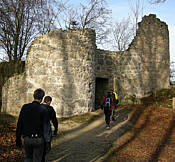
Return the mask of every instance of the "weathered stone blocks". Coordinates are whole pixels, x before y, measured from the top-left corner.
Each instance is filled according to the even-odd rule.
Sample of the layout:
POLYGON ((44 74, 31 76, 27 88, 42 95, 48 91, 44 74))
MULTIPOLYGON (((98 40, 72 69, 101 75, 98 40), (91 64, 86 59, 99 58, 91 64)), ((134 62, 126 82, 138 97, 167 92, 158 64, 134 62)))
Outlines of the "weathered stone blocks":
POLYGON ((99 106, 103 96, 109 89, 113 88, 118 91, 120 103, 131 103, 135 102, 139 103, 139 99, 152 93, 153 91, 165 88, 169 88, 169 37, 168 28, 166 24, 157 19, 155 15, 144 16, 140 23, 135 37, 127 50, 123 52, 118 52, 101 50, 96 48, 95 39, 95 32, 89 29, 83 30, 69 30, 65 31, 61 30, 55 30, 46 35, 37 37, 31 44, 28 50, 27 54, 25 70, 23 74, 12 77, 6 82, 3 88, 3 111, 15 114, 19 113, 21 107, 24 103, 33 101, 32 100, 33 91, 37 88, 42 88, 46 91, 46 95, 52 96, 53 100, 52 104, 56 111, 58 117, 75 115, 85 113, 93 110, 95 106, 99 106))

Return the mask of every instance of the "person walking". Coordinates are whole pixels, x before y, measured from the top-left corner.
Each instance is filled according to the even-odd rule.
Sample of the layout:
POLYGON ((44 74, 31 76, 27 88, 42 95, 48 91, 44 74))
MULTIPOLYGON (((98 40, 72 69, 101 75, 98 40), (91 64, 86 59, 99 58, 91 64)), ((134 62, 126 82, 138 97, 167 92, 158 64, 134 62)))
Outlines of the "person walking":
POLYGON ((103 109, 105 115, 106 129, 109 129, 110 127, 110 119, 112 112, 113 104, 113 100, 111 96, 111 92, 106 93, 108 94, 103 98, 102 110, 103 109))
MULTIPOLYGON (((53 107, 51 106, 50 105, 52 101, 52 97, 50 96, 45 96, 44 101, 41 105, 45 107, 48 111, 49 115, 49 119, 52 123, 54 127, 54 135, 57 135, 58 127, 58 121, 56 117, 56 113, 53 107)), ((47 152, 46 148, 47 150, 46 146, 46 142, 45 144, 44 151, 43 155, 42 162, 45 162, 45 157, 47 152)))
POLYGON ((56 113, 53 107, 51 106, 52 98, 51 96, 45 96, 44 101, 41 105, 45 107, 45 109, 46 107, 49 113, 49 116, 50 120, 52 123, 54 127, 54 135, 57 135, 58 129, 58 121, 56 117, 56 113))
POLYGON ((43 90, 39 88, 35 90, 33 95, 34 101, 31 103, 26 104, 22 106, 17 123, 16 136, 16 146, 21 148, 22 144, 21 136, 23 137, 24 141, 24 147, 25 155, 24 162, 41 162, 44 149, 44 144, 46 141, 46 149, 48 152, 51 148, 51 140, 52 136, 51 127, 49 119, 49 115, 47 109, 40 105, 45 94, 44 90, 43 90))
POLYGON ((112 116, 112 120, 114 121, 116 120, 115 116, 116 118, 115 114, 116 115, 117 104, 119 103, 118 95, 112 88, 111 90, 111 96, 113 99, 113 103, 112 116))

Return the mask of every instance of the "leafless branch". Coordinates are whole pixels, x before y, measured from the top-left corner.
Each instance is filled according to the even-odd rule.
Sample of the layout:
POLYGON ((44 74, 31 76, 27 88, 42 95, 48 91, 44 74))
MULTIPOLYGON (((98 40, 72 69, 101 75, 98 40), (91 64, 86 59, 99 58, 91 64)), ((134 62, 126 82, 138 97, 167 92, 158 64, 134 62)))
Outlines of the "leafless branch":
POLYGON ((28 46, 35 36, 39 34, 44 34, 48 32, 53 29, 54 29, 55 26, 54 26, 57 14, 61 11, 60 4, 60 0, 5 0, 0 0, 0 47, 4 49, 5 53, 8 57, 9 62, 10 61, 17 62, 23 57, 28 46), (56 8, 53 8, 53 4, 54 6, 56 8))
POLYGON ((108 30, 109 23, 111 16, 111 9, 110 11, 107 7, 107 4, 105 0, 86 0, 86 4, 79 3, 81 4, 77 7, 74 7, 72 4, 71 6, 66 8, 64 15, 62 17, 66 28, 79 28, 83 29, 88 28, 94 29, 96 31, 97 39, 97 43, 101 41, 105 38, 105 35, 108 30), (72 27, 71 22, 76 22, 76 26, 75 24, 74 27, 72 27))
POLYGON ((132 26, 130 24, 130 18, 126 18, 128 19, 124 19, 119 22, 120 21, 116 21, 113 27, 112 28, 112 33, 114 41, 114 49, 116 49, 118 51, 123 51, 127 49, 129 44, 130 43, 132 38, 134 34, 132 28, 132 26))
POLYGON ((149 2, 149 3, 153 4, 162 3, 166 1, 167 0, 148 0, 149 2))

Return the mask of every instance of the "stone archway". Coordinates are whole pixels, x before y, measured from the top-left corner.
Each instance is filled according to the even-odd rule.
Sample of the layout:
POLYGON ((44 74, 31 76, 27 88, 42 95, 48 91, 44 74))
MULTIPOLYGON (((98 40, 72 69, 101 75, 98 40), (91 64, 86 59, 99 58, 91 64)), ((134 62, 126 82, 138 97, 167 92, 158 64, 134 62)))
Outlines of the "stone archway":
POLYGON ((103 99, 103 98, 105 95, 108 89, 109 80, 106 78, 98 78, 97 76, 95 86, 95 109, 101 108, 100 107, 102 103, 103 99))

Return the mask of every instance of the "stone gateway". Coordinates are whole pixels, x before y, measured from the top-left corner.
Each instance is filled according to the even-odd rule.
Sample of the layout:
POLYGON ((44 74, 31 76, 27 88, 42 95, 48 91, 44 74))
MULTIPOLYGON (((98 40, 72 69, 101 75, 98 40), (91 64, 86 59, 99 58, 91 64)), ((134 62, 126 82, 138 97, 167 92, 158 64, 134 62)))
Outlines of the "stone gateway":
POLYGON ((32 96, 33 92, 36 88, 40 88, 44 89, 47 95, 52 96, 53 100, 53 107, 56 109, 57 117, 70 116, 89 112, 100 106, 103 97, 109 89, 114 88, 119 94, 120 103, 128 103, 139 102, 140 99, 149 95, 156 90, 167 88, 170 86, 169 80, 170 76, 169 67, 170 62, 169 49, 169 36, 168 27, 165 23, 160 21, 156 16, 152 14, 148 16, 144 16, 142 20, 138 25, 139 27, 135 37, 127 50, 122 52, 109 51, 97 49, 95 41, 95 32, 89 29, 83 30, 55 30, 45 35, 41 36, 35 38, 28 49, 25 66, 25 69, 23 73, 9 78, 2 88, 2 111, 14 114, 18 114, 22 105, 33 100, 32 96))

